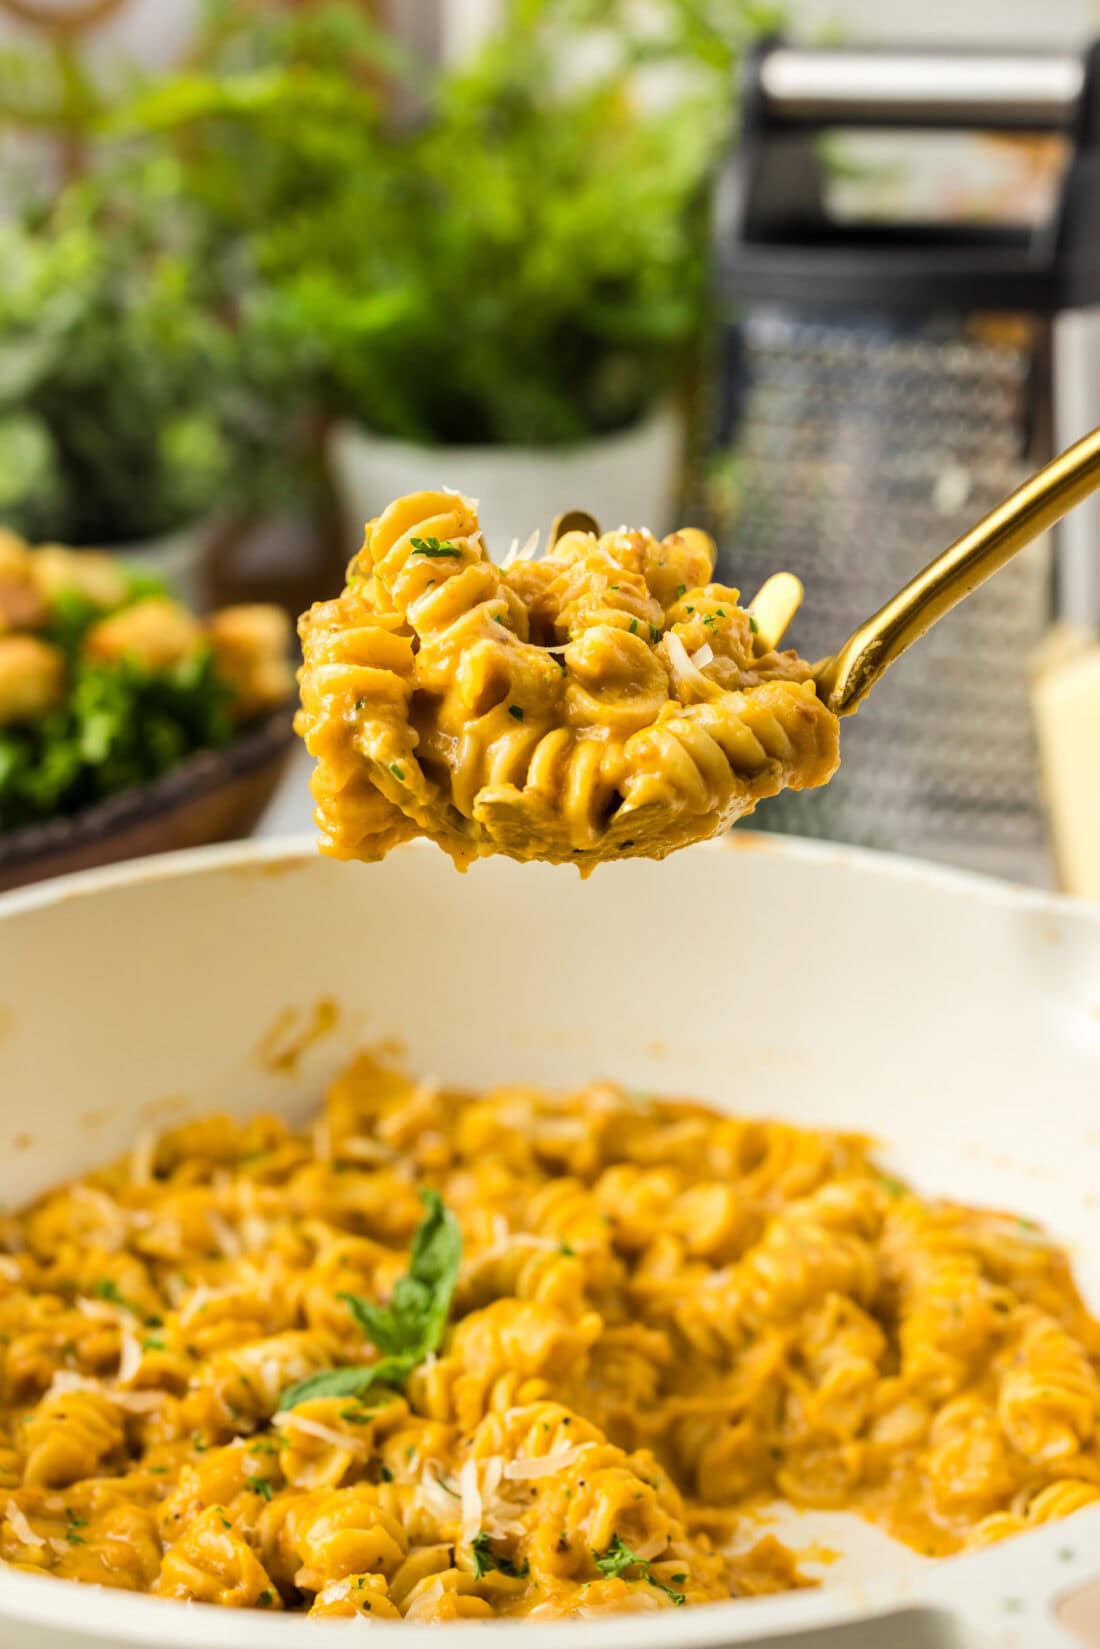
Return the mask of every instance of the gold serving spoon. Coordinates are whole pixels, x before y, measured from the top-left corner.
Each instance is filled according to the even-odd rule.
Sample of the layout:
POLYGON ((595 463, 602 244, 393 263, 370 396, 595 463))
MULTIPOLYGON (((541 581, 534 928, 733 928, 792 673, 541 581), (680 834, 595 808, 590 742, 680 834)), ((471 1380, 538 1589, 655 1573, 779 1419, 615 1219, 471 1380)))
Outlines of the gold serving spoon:
MULTIPOLYGON (((959 539, 941 553, 853 633, 834 654, 819 661, 812 670, 818 696, 838 717, 853 713, 888 668, 942 617, 1100 486, 1100 429, 1096 429, 1047 464, 959 539)), ((762 651, 777 647, 802 601, 802 585, 794 575, 780 572, 767 580, 748 608, 756 623, 757 644, 762 651)), ((555 521, 551 534, 552 545, 564 530, 600 531, 592 516, 572 510, 555 521)))

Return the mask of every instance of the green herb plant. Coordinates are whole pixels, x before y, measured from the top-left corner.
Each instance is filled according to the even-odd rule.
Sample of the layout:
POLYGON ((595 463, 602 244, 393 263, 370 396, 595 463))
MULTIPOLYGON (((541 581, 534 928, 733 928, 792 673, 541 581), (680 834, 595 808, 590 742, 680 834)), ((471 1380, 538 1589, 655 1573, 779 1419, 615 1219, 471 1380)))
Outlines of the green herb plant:
POLYGON ((676 388, 693 362, 708 316, 710 185, 731 130, 737 58, 774 15, 750 0, 510 0, 500 25, 472 60, 442 70, 411 59, 347 0, 290 8, 241 8, 222 0, 193 65, 131 101, 115 122, 124 132, 166 139, 181 160, 189 197, 201 203, 219 256, 229 248, 262 287, 269 323, 285 336, 311 340, 317 388, 330 411, 390 437, 441 444, 567 444, 630 425, 676 388))
POLYGON ((221 406, 239 345, 214 309, 198 254, 193 217, 180 197, 181 174, 174 160, 166 158, 127 165, 71 183, 48 208, 32 208, 0 225, 0 255, 6 275, 0 286, 0 519, 30 539, 98 546, 144 541, 177 530, 210 511, 227 484, 232 461, 221 406))

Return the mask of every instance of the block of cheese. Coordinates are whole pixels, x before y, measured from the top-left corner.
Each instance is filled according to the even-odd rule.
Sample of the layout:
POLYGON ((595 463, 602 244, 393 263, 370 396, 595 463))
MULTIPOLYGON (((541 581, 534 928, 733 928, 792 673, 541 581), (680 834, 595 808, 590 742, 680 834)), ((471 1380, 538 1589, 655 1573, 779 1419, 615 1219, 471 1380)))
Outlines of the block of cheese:
POLYGON ((1061 890, 1088 899, 1100 900, 1100 642, 1089 632, 1059 625, 1048 635, 1033 661, 1033 701, 1042 781, 1061 890))

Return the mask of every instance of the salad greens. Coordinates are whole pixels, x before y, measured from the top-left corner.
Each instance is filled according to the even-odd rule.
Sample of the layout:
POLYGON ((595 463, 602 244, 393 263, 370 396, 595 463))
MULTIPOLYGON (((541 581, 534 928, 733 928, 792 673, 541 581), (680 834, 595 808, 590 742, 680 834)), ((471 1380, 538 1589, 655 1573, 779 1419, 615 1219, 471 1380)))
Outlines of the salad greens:
MULTIPOLYGON (((87 630, 106 615, 105 609, 74 590, 53 598, 51 617, 41 636, 61 650, 67 662, 69 685, 64 701, 41 718, 0 728, 0 833, 78 811, 123 790, 160 776, 193 751, 225 745, 233 735, 232 692, 215 668, 209 648, 204 647, 172 667, 153 671, 131 658, 108 662, 86 658, 81 651, 87 630)), ((146 578, 132 581, 122 608, 151 593, 156 585, 146 578)))

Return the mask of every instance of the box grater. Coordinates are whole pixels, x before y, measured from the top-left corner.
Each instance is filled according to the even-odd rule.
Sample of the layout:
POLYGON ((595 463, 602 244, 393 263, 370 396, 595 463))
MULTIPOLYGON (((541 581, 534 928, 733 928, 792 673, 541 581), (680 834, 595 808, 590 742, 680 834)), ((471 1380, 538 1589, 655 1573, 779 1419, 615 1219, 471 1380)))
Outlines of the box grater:
MULTIPOLYGON (((718 525, 721 576, 749 596, 776 569, 790 569, 803 580, 807 598, 791 635, 805 657, 830 653, 857 624, 1052 454, 1054 437, 1053 340, 1062 318, 1100 303, 1100 173, 1096 87, 1100 59, 797 51, 772 41, 748 64, 743 140, 727 177, 719 217, 723 291, 729 311, 718 453, 732 459, 734 505, 729 526, 718 525), (1065 158, 1049 209, 1035 224, 831 218, 827 135, 852 127, 918 131, 1005 131, 1065 134, 1065 158)), ((877 686, 871 707, 844 727, 841 773, 824 791, 777 798, 759 818, 762 827, 911 853, 1030 882, 1047 879, 1047 853, 1030 706, 1029 659, 1052 617, 1055 583, 1050 545, 1035 545, 941 623, 877 686)), ((1082 429, 1058 427, 1067 441, 1100 419, 1100 382, 1094 406, 1074 409, 1082 429)))

